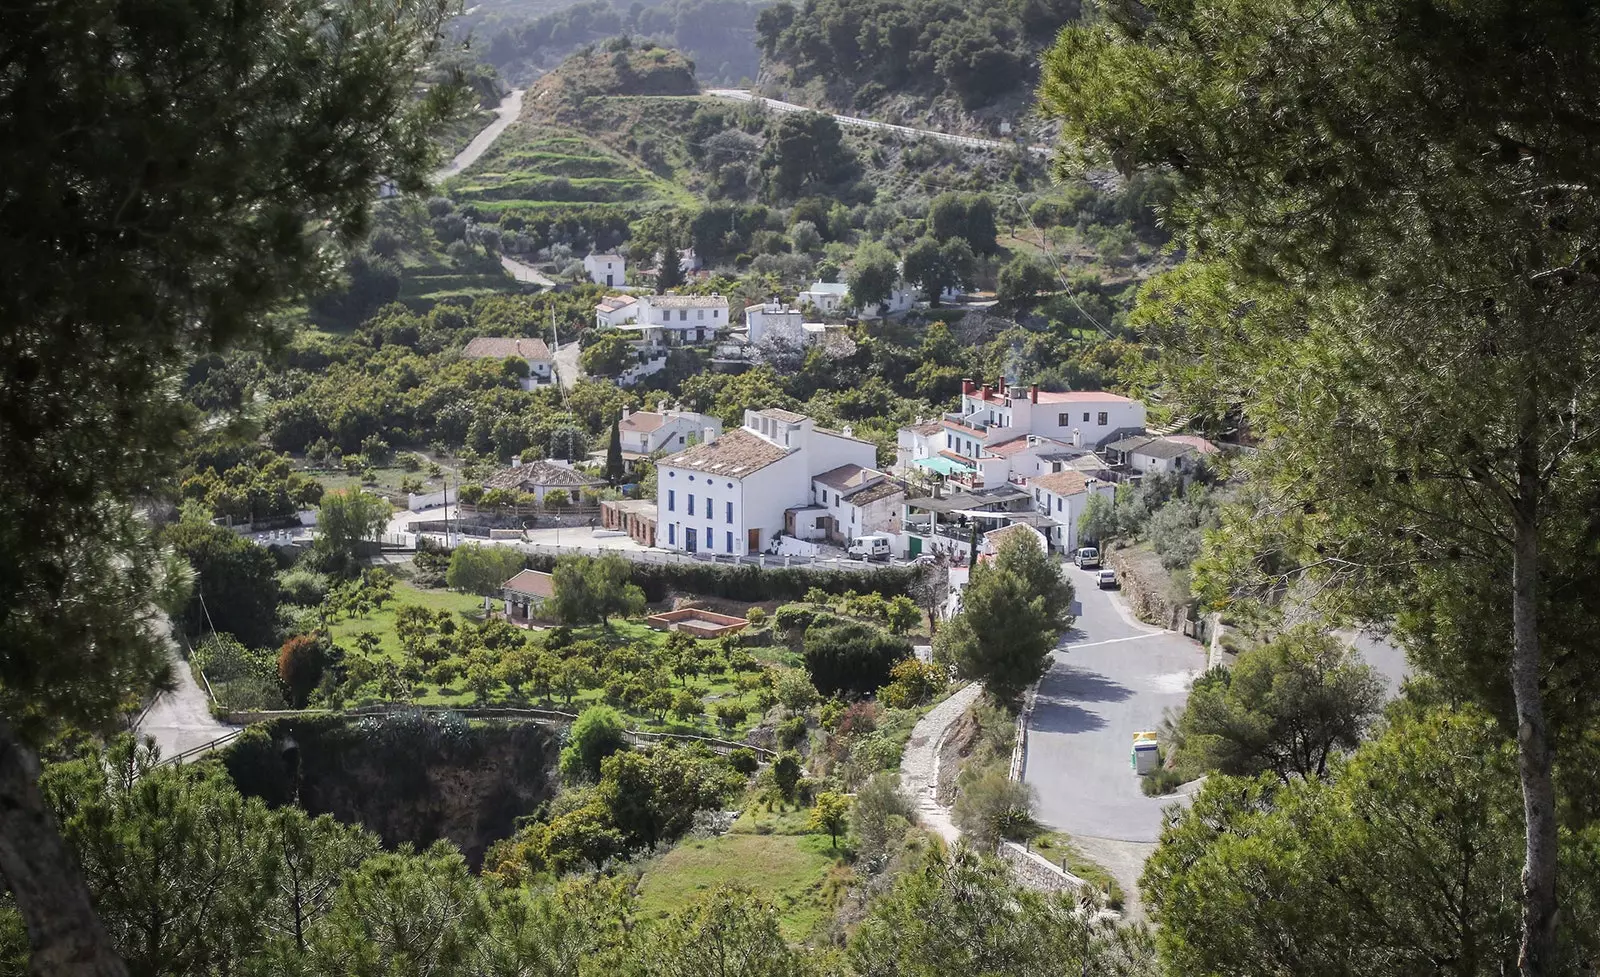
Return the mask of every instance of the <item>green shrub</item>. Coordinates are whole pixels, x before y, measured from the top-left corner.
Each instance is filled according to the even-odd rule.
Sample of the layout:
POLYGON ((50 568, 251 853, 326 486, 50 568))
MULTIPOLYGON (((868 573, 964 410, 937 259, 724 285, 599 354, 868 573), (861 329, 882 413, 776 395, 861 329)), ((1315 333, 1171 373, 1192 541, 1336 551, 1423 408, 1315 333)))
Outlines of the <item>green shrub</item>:
POLYGON ((803 631, 809 628, 816 617, 816 611, 809 607, 798 604, 786 604, 777 608, 773 618, 775 627, 786 634, 791 634, 803 631))
POLYGON ((740 748, 732 751, 728 756, 728 763, 731 768, 738 772, 747 776, 755 773, 759 768, 759 758, 753 750, 746 748, 740 748))
POLYGON ((1141 778, 1141 790, 1147 796, 1158 796, 1171 793, 1185 782, 1181 772, 1163 767, 1158 768, 1141 778))
POLYGON ((807 725, 804 716, 795 716, 780 723, 776 730, 776 735, 780 745, 787 749, 793 749, 806 739, 807 731, 807 725))

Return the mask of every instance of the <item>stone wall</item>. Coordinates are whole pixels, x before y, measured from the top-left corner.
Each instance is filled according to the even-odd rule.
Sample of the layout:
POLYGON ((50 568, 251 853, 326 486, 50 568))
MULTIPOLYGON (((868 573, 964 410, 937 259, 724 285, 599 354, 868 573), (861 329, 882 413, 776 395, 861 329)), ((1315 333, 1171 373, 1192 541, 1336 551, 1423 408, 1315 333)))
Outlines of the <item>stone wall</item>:
POLYGON ((1039 855, 1013 842, 1001 842, 997 854, 1011 866, 1018 882, 1028 888, 1043 892, 1077 892, 1089 885, 1086 881, 1068 872, 1039 855))
POLYGON ((1122 596, 1136 616, 1146 623, 1180 632, 1189 608, 1188 600, 1175 600, 1172 591, 1172 578, 1152 551, 1141 547, 1119 547, 1106 550, 1103 554, 1105 564, 1116 571, 1122 596))

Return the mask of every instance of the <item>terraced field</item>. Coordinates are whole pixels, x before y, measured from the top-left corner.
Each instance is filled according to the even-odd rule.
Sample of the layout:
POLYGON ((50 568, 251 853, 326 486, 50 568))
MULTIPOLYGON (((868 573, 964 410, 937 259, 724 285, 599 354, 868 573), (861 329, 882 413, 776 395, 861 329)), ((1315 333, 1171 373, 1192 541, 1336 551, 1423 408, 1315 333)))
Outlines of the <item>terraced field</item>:
POLYGON ((447 191, 459 202, 470 203, 484 211, 517 210, 533 211, 553 207, 618 204, 687 206, 695 203, 695 196, 676 183, 670 167, 660 167, 664 172, 653 171, 642 158, 580 131, 550 122, 532 120, 526 116, 513 125, 471 168, 446 183, 447 191))
POLYGON ((490 212, 625 204, 645 211, 661 207, 695 207, 700 203, 695 174, 684 150, 684 126, 704 101, 697 96, 594 96, 583 99, 581 112, 558 106, 554 98, 534 90, 524 100, 522 116, 465 172, 447 181, 443 187, 456 201, 490 212))

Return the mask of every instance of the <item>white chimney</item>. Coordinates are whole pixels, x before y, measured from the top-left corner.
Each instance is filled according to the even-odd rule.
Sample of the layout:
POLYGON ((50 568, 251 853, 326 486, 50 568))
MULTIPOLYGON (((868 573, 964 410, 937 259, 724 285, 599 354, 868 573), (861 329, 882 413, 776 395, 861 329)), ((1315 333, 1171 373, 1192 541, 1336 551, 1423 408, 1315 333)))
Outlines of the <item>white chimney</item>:
POLYGON ((514 456, 511 460, 511 468, 519 468, 523 465, 520 456, 514 456))
POLYGON ((842 429, 842 432, 845 437, 853 437, 853 425, 846 424, 842 429))
POLYGON ((625 405, 620 409, 620 420, 626 420, 631 415, 631 409, 625 405))
POLYGON ((717 437, 717 432, 715 427, 709 427, 703 428, 703 442, 707 444, 713 443, 717 437))

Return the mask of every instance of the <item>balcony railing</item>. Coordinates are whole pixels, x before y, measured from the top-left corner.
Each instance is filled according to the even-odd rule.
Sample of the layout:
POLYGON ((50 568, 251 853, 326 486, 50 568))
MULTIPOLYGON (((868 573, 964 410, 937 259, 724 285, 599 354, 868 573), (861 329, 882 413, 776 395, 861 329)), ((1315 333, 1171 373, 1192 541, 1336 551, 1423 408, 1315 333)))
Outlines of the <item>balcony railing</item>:
POLYGON ((972 419, 974 415, 964 415, 952 412, 947 412, 943 414, 944 419, 980 433, 988 432, 988 425, 972 419))

